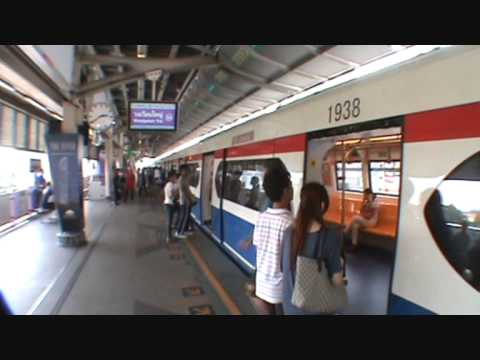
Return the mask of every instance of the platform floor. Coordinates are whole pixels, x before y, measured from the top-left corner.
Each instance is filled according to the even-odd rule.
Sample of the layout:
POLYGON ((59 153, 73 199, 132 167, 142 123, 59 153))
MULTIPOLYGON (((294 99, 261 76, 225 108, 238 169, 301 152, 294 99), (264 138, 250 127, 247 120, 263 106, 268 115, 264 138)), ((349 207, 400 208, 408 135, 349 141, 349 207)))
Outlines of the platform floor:
POLYGON ((170 245, 166 243, 163 209, 157 199, 147 199, 116 207, 106 201, 91 201, 86 203, 87 233, 89 244, 81 249, 64 249, 55 244, 58 225, 46 224, 39 218, 0 239, 0 286, 15 314, 54 315, 207 315, 256 314, 243 289, 244 284, 248 279, 215 245, 200 232, 190 238, 170 245))
MULTIPOLYGON (((79 249, 60 248, 57 243, 58 224, 46 224, 47 214, 0 238, 0 287, 15 314, 56 315, 256 315, 255 309, 244 291, 244 284, 249 280, 219 248, 199 230, 189 239, 167 244, 165 236, 165 220, 163 207, 156 196, 117 207, 107 201, 86 201, 86 230, 88 245, 79 249)), ((383 254, 370 251, 366 248, 348 256, 349 297, 350 305, 344 314, 382 315, 386 313, 392 258, 383 254)))

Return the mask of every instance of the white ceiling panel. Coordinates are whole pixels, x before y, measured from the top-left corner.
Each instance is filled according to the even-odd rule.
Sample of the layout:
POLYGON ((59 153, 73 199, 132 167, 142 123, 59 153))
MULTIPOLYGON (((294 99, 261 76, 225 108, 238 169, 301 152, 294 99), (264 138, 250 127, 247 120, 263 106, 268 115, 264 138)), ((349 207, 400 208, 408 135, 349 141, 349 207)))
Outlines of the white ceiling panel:
POLYGON ((320 82, 320 80, 316 79, 314 79, 292 72, 278 79, 279 82, 302 88, 303 89, 310 87, 320 82))
POLYGON ((260 90, 254 94, 262 98, 265 98, 277 101, 281 100, 287 97, 289 95, 282 93, 269 89, 262 89, 260 90))
POLYGON ((363 64, 375 58, 391 53, 393 51, 389 45, 340 45, 335 47, 328 51, 328 53, 346 60, 354 62, 359 64, 363 64))
POLYGON ((327 78, 333 75, 341 72, 351 68, 351 66, 337 61, 326 57, 322 55, 320 55, 305 64, 298 69, 300 70, 309 73, 327 78))

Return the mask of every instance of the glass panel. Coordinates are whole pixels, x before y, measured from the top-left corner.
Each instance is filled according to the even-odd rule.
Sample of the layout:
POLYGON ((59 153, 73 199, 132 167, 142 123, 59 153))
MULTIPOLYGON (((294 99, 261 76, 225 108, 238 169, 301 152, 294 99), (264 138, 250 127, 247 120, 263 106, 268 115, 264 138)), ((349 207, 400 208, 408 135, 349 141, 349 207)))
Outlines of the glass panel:
POLYGON ((12 146, 13 144, 13 114, 14 116, 13 110, 9 107, 7 106, 3 106, 2 127, 2 132, 0 142, 1 145, 6 146, 12 146))
POLYGON ((425 211, 426 220, 432 234, 443 254, 457 272, 470 284, 480 291, 480 162, 480 153, 478 153, 462 164, 439 185, 428 202, 425 211))
POLYGON ((26 147, 25 140, 25 133, 26 127, 25 129, 26 120, 26 116, 25 114, 21 112, 17 112, 16 129, 16 142, 15 146, 20 148, 24 148, 26 147))
MULTIPOLYGON (((345 163, 345 191, 361 192, 364 190, 362 168, 362 162, 352 162, 350 163, 345 163)), ((342 176, 343 172, 343 162, 337 162, 337 190, 342 192, 343 184, 342 176)))
POLYGON ((274 166, 286 167, 280 159, 262 159, 260 160, 253 160, 231 161, 227 162, 226 171, 224 193, 224 198, 241 205, 257 211, 264 211, 267 207, 269 202, 263 187, 263 181, 264 175, 267 169, 274 166))
POLYGON ((194 163, 196 164, 188 164, 189 171, 190 177, 190 186, 195 188, 199 185, 200 177, 200 167, 198 163, 194 163))
POLYGON ((372 191, 377 194, 383 194, 387 195, 398 196, 400 187, 400 161, 372 161, 370 164, 370 169, 371 183, 372 191))
POLYGON ((37 150, 36 138, 37 124, 38 120, 35 118, 30 118, 29 135, 29 149, 33 150, 37 150))

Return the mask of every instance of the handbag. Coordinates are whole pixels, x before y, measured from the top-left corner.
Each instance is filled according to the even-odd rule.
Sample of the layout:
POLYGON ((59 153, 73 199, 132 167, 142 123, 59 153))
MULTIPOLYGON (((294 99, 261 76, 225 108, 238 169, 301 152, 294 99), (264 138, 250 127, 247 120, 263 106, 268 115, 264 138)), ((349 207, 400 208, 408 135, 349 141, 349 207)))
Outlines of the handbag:
POLYGON ((323 241, 320 241, 320 234, 317 241, 315 249, 316 258, 311 258, 304 256, 297 256, 295 283, 292 299, 292 304, 297 307, 307 312, 327 314, 332 314, 347 306, 348 302, 346 289, 344 285, 339 286, 335 286, 332 282, 327 269, 324 252, 328 231, 327 229, 320 231, 323 236, 323 241), (322 243, 321 247, 318 245, 322 243))

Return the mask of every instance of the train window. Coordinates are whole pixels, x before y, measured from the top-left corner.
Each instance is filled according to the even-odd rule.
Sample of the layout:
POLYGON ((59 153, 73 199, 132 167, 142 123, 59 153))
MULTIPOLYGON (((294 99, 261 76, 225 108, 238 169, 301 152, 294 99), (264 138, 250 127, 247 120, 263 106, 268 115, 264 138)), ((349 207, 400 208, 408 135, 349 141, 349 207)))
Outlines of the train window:
POLYGON ((425 215, 427 223, 434 238, 443 254, 455 270, 469 283, 480 292, 480 201, 478 201, 480 192, 480 152, 463 163, 443 181, 435 191, 425 207, 425 215))
MULTIPOLYGON (((226 162, 224 193, 224 198, 241 205, 257 211, 264 211, 268 204, 268 199, 263 188, 263 180, 266 170, 274 166, 286 167, 280 159, 259 159, 253 160, 230 161, 226 162)), ((219 183, 218 176, 221 176, 221 171, 217 171, 217 193, 219 183)))
POLYGON ((187 164, 190 176, 190 186, 195 188, 199 185, 200 177, 200 167, 198 163, 193 163, 195 164, 187 164))
MULTIPOLYGON (((345 163, 345 191, 360 192, 364 191, 363 179, 362 166, 362 162, 358 161, 359 162, 353 162, 345 163)), ((343 169, 343 163, 338 161, 336 165, 337 171, 336 170, 337 186, 337 190, 342 192, 343 186, 343 181, 342 177, 343 169)))
POLYGON ((399 196, 400 183, 401 165, 401 161, 370 161, 370 182, 372 190, 375 194, 395 196, 399 196))

